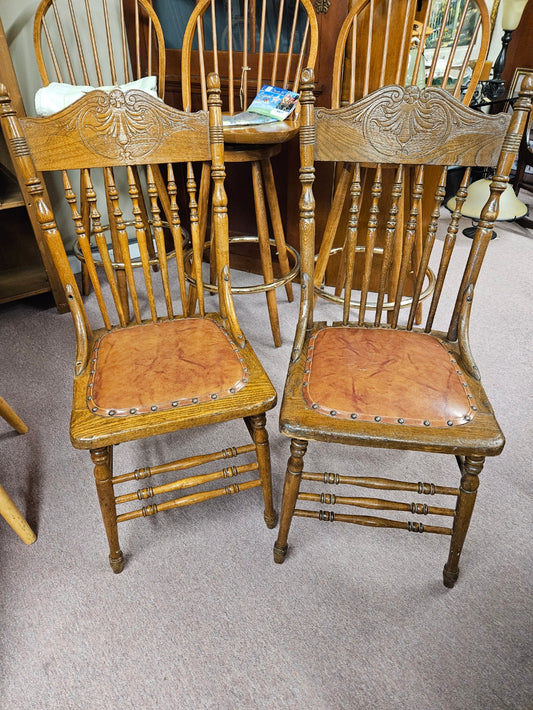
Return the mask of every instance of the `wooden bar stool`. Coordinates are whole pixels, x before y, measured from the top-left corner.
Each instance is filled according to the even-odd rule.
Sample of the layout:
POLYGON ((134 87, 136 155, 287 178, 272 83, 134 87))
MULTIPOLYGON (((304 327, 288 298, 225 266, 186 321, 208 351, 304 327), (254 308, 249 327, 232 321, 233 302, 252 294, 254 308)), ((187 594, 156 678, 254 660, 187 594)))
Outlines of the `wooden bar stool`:
MULTIPOLYGON (((0 484, 0 514, 23 541, 28 545, 33 543, 37 537, 13 501, 2 486, 0 484)), ((17 432, 23 434, 27 432, 28 428, 4 399, 0 396, 0 416, 6 420, 17 432)))
MULTIPOLYGON (((233 116, 246 110, 263 85, 268 84, 298 92, 301 73, 305 67, 314 67, 318 49, 318 23, 311 0, 297 0, 292 4, 267 0, 251 0, 242 6, 221 0, 199 0, 190 16, 184 33, 181 55, 181 80, 183 108, 188 111, 207 108, 206 78, 209 72, 216 72, 221 78, 224 116, 233 116)), ((293 300, 291 282, 299 272, 299 253, 286 242, 271 161, 281 150, 283 144, 298 134, 299 123, 296 109, 295 118, 257 125, 225 125, 223 131, 226 163, 250 164, 257 235, 248 236, 232 235, 230 242, 255 242, 259 249, 264 284, 234 287, 233 294, 265 291, 273 339, 276 346, 282 345, 275 290, 284 285, 289 301, 293 300), (273 254, 279 263, 273 265, 273 254)), ((209 167, 203 166, 199 199, 207 203, 209 196, 209 167)), ((203 240, 207 225, 203 221, 199 226, 203 240)), ((205 289, 216 291, 216 284, 204 284, 205 289)))

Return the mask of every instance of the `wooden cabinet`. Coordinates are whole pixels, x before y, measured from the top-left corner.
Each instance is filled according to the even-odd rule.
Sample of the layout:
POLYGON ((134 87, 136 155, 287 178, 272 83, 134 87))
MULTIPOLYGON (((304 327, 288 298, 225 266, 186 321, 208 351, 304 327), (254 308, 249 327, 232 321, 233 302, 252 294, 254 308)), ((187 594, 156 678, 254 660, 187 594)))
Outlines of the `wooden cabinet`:
MULTIPOLYGON (((13 167, 11 156, 12 147, 8 145, 0 131, 0 303, 6 302, 29 296, 51 292, 59 311, 64 312, 68 309, 66 298, 48 252, 38 223, 32 198, 28 193, 22 180, 13 167)), ((22 101, 3 28, 0 21, 0 82, 6 86, 18 115, 25 115, 22 101)), ((49 200, 45 193, 45 199, 49 200)))

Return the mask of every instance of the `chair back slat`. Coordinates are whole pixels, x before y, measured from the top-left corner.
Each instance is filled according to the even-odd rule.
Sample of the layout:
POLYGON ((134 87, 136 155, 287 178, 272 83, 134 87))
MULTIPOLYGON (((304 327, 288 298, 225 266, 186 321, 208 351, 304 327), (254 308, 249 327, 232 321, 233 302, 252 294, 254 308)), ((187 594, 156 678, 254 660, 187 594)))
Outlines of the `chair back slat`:
MULTIPOLYGON (((111 35, 111 30, 107 0, 102 0, 104 21, 105 26, 106 38, 108 53, 112 84, 115 85, 118 83, 115 62, 115 58, 113 50, 113 45, 111 35)), ((122 33, 122 25, 121 28, 121 34, 122 44, 124 44, 125 37, 122 33)), ((98 57, 98 52, 94 60, 99 64, 98 57)), ((138 58, 138 49, 136 46, 136 55, 138 58)), ((138 37, 138 29, 136 26, 136 34, 138 37)), ((136 21, 137 19, 137 12, 136 14, 136 21)))
POLYGON ((366 229, 366 241, 363 247, 364 251, 364 263, 358 322, 363 325, 370 284, 375 247, 379 213, 379 203, 382 192, 382 167, 379 163, 376 167, 374 179, 371 189, 371 202, 369 212, 369 216, 366 229))
MULTIPOLYGON (((121 4, 120 11, 120 29, 122 41, 122 65, 124 68, 124 73, 125 81, 128 82, 132 79, 130 71, 128 45, 125 13, 123 4, 121 4)), ((153 61, 152 46, 153 48, 152 35, 151 17, 148 22, 148 43, 149 49, 148 64, 149 68, 153 66, 153 61)), ((135 7, 135 26, 136 44, 139 36, 139 9, 137 5, 135 7)), ((141 75, 141 69, 139 65, 139 51, 136 45, 137 65, 137 76, 141 75)))
POLYGON ((444 200, 446 189, 446 180, 448 173, 448 169, 446 165, 442 170, 436 191, 434 197, 434 207, 430 217, 423 243, 422 252, 416 261, 418 268, 412 301, 407 322, 407 329, 411 330, 414 326, 418 308, 426 276, 429 272, 429 262, 432 252, 438 227, 440 212, 444 200))
MULTIPOLYGON (((153 230, 156 249, 163 288, 167 317, 171 319, 174 315, 171 292, 169 284, 168 261, 164 235, 163 224, 161 217, 161 211, 158 198, 160 194, 156 185, 153 166, 149 165, 147 168, 147 191, 149 196, 153 230)), ((180 250, 180 254, 176 253, 177 262, 183 270, 183 255, 180 250)), ((184 281, 184 276, 181 275, 180 282, 185 288, 184 281)), ((178 242, 181 250, 181 237, 178 242)), ((183 290, 182 297, 183 302, 185 294, 183 290)))
MULTIPOLYGON (((512 116, 481 114, 467 107, 441 88, 386 86, 348 106, 337 109, 312 108, 315 100, 307 80, 313 72, 303 72, 301 147, 301 242, 302 284, 313 283, 319 299, 313 298, 302 308, 308 328, 315 317, 336 323, 335 309, 342 311, 342 324, 432 331, 436 323, 448 339, 456 341, 467 317, 466 298, 476 283, 498 209, 499 196, 505 188, 518 145, 519 136, 527 118, 527 97, 512 116), (331 249, 329 229, 340 233, 340 247, 331 251, 331 256, 340 254, 338 288, 323 284, 323 265, 319 255, 315 265, 315 248, 323 234, 315 234, 313 193, 314 166, 317 161, 341 164, 338 181, 346 200, 345 209, 335 190, 324 232, 328 253, 331 249), (458 239, 462 209, 474 166, 494 170, 491 196, 484 209, 473 242, 458 239), (445 209, 450 168, 464 169, 453 205, 445 209), (422 206, 430 207, 426 217, 422 206), (377 243, 378 233, 385 238, 377 243)), ((525 92, 533 92, 533 79, 525 92)))
POLYGON ((459 230, 459 221, 461 217, 461 208, 467 196, 467 189, 470 179, 471 173, 471 169, 467 168, 465 172, 459 188, 456 194, 456 206, 452 213, 447 229, 437 273, 435 287, 432 296, 426 321, 425 328, 426 332, 430 332, 433 325, 436 312, 441 296, 444 283, 456 242, 456 237, 459 230))
POLYGON ((343 314, 343 323, 347 324, 349 320, 351 294, 353 274, 353 265, 358 234, 358 223, 360 206, 361 186, 361 180, 359 166, 356 166, 356 168, 350 190, 350 200, 349 217, 346 237, 348 261, 346 265, 345 274, 343 314))
POLYGON ((397 327, 401 307, 403 298, 406 291, 406 285, 411 273, 413 254, 419 222, 421 209, 421 202, 424 190, 424 166, 420 165, 416 168, 410 203, 409 215, 405 225, 402 243, 402 254, 401 263, 398 281, 395 285, 395 302, 391 321, 392 327, 397 327))
MULTIPOLYGON (((52 40, 51 32, 44 18, 42 27, 45 36, 58 82, 64 81, 54 43, 52 40)), ((56 17, 58 34, 63 53, 66 58, 67 69, 70 83, 75 83, 75 79, 73 70, 67 50, 67 46, 64 35, 62 24, 57 15, 55 3, 53 6, 54 14, 56 17)))
POLYGON ((156 75, 158 96, 163 97, 165 84, 165 48, 162 28, 149 0, 135 0, 131 3, 124 0, 49 0, 42 0, 36 11, 34 22, 33 37, 37 62, 42 81, 46 85, 53 81, 68 82, 74 85, 106 86, 123 84, 150 75, 156 75))
MULTIPOLYGON (((257 76, 256 91, 259 91, 263 83, 263 75, 265 35, 266 20, 267 4, 267 0, 262 0, 261 7, 261 15, 259 35, 259 50, 257 76)), ((254 50, 256 38, 254 32, 254 50)))
POLYGON ((400 164, 397 168, 393 184, 391 190, 391 201, 387 220, 385 228, 385 234, 383 246, 382 264, 379 273, 379 283, 377 295, 374 325, 377 326, 381 323, 385 298, 388 290, 387 286, 391 269, 394 246, 399 242, 398 233, 398 215, 402 198, 403 198, 405 181, 404 174, 404 166, 400 164))
POLYGON ((198 204, 196 198, 196 182, 192 165, 187 165, 187 190, 189 198, 190 221, 191 239, 193 246, 193 273, 197 286, 197 297, 200 315, 204 315, 205 311, 205 306, 203 280, 201 277, 202 271, 202 265, 201 242, 199 228, 198 204))
POLYGON ((183 106, 188 109, 206 105, 206 73, 213 71, 221 75, 223 87, 223 110, 231 114, 245 110, 265 82, 297 92, 302 69, 306 66, 315 66, 318 46, 318 25, 311 0, 297 0, 293 3, 285 0, 244 0, 239 6, 232 0, 199 0, 190 16, 182 41, 182 90, 183 106))
MULTIPOLYGON (((70 205, 72 219, 75 226, 75 231, 81 250, 83 258, 88 270, 89 276, 93 285, 96 296, 105 327, 108 331, 111 327, 111 324, 99 280, 97 275, 89 238, 90 231, 88 227, 88 219, 83 217, 78 208, 77 197, 74 191, 69 177, 67 171, 62 171, 66 202, 70 205)), ((85 180, 82 180, 82 190, 85 180)))

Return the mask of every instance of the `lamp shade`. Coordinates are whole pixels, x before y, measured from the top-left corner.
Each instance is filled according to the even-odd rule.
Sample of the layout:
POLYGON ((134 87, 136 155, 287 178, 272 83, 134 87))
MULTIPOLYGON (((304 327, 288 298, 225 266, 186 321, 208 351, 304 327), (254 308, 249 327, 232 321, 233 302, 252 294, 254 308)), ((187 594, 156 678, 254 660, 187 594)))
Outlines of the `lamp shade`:
POLYGON ((502 30, 514 31, 517 27, 521 19, 523 11, 527 3, 527 0, 502 0, 502 30))
MULTIPOLYGON (((476 220, 480 219, 482 209, 488 201, 490 194, 490 185, 493 180, 487 179, 480 179, 471 183, 467 189, 467 196, 461 210, 462 215, 476 220)), ((520 218, 526 215, 528 211, 527 206, 516 197, 511 185, 507 185, 500 197, 500 206, 497 221, 508 221, 520 218)), ((452 211, 455 209, 456 203, 455 195, 447 201, 446 206, 452 211)))

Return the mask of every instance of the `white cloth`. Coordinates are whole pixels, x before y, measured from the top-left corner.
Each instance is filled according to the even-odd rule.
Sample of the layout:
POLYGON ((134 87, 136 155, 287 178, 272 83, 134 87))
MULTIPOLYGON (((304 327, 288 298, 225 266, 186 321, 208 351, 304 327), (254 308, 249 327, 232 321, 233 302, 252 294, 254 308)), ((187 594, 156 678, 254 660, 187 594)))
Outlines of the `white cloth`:
POLYGON ((35 96, 35 108, 37 116, 44 117, 60 111, 96 88, 108 92, 108 93, 117 87, 124 92, 134 89, 141 90, 157 98, 157 76, 149 76, 118 86, 108 86, 96 87, 53 82, 46 86, 39 89, 35 96))

